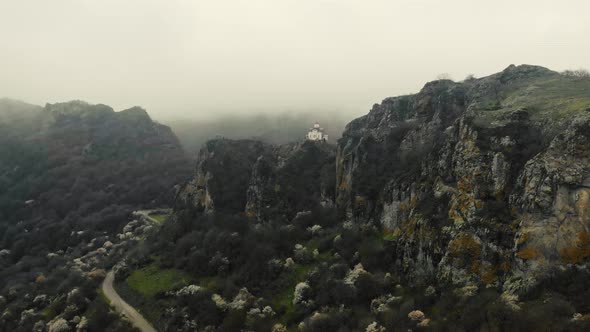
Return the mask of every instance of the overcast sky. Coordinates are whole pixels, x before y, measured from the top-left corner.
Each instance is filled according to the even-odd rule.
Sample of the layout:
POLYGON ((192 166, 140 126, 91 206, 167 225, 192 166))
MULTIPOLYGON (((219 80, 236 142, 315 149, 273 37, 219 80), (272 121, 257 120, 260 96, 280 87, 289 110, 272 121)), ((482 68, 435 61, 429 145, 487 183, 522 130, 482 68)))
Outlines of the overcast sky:
POLYGON ((590 66, 590 0, 497 0, 493 1, 451 0, 163 0, 0 0, 0 95, 39 104, 76 99, 111 105, 118 110, 135 105, 142 105, 157 119, 188 116, 210 117, 219 113, 298 110, 336 111, 363 114, 385 97, 416 92, 428 81, 444 72, 456 79, 462 79, 469 73, 481 76, 499 71, 511 64, 531 63, 557 70, 590 66))

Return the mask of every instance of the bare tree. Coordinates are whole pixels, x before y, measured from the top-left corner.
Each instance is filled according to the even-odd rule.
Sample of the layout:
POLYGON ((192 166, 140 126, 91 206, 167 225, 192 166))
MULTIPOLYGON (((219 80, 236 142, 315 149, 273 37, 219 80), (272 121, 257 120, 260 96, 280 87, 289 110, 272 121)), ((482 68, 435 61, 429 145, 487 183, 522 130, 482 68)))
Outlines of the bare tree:
POLYGON ((567 77, 580 78, 590 78, 590 73, 588 70, 581 68, 580 69, 572 70, 566 70, 562 72, 562 76, 563 75, 567 77))
POLYGON ((437 80, 452 80, 452 78, 450 74, 448 73, 442 73, 437 76, 437 80))
POLYGON ((473 74, 469 74, 465 77, 464 81, 467 82, 475 81, 476 79, 475 75, 473 74))

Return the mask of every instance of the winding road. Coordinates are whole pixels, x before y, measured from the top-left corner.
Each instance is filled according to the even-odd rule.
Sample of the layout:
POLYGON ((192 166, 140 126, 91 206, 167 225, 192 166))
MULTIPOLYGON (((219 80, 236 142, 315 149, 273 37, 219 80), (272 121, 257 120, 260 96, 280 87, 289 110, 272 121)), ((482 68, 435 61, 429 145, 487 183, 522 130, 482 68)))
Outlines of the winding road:
MULTIPOLYGON (((102 284, 102 290, 104 294, 110 302, 110 305, 116 309, 121 314, 128 318, 132 324, 143 332, 157 332, 157 330, 133 307, 123 300, 113 287, 114 275, 113 271, 109 271, 102 284)), ((143 210, 133 211, 133 216, 142 217, 154 224, 158 224, 158 221, 150 216, 150 214, 156 211, 166 211, 162 209, 158 210, 143 210)))
POLYGON ((132 324, 143 332, 157 332, 157 330, 134 308, 122 299, 113 287, 114 275, 113 271, 109 271, 107 275, 102 284, 102 290, 104 294, 109 300, 111 305, 120 313, 129 319, 132 324))

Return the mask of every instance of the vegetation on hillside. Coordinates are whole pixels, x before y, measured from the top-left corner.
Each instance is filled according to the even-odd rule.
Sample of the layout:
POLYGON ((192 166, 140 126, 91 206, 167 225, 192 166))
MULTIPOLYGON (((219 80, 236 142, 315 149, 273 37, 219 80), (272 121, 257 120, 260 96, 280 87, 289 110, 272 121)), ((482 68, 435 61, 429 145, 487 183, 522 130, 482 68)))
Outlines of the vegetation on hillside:
POLYGON ((116 113, 108 106, 74 102, 37 107, 14 101, 0 101, 0 311, 11 313, 0 320, 0 330, 31 331, 40 318, 47 324, 63 324, 62 318, 74 327, 78 324, 88 325, 89 331, 128 331, 129 325, 118 320, 96 293, 100 277, 111 260, 105 260, 95 274, 88 274, 76 269, 69 270, 65 267, 90 252, 99 257, 112 246, 113 236, 122 230, 132 211, 140 208, 163 207, 172 203, 175 185, 185 180, 190 174, 190 165, 173 133, 166 127, 152 122, 145 111, 138 108, 116 113), (82 302, 70 303, 68 293, 81 291, 82 302), (31 315, 30 319, 20 322, 22 316, 31 315), (100 248, 104 243, 111 243, 105 248, 100 248), (86 321, 80 322, 82 316, 86 321))

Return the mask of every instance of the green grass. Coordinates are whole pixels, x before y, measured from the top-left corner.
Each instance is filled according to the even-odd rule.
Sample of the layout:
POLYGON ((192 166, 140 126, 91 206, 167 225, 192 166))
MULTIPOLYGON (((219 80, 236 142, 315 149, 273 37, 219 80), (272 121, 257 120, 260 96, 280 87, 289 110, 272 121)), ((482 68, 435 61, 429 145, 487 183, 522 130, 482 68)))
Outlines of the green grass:
POLYGON ((170 214, 150 214, 149 217, 157 221, 158 224, 162 224, 168 219, 169 215, 170 214))
POLYGON ((319 262, 326 262, 333 258, 332 252, 330 251, 325 251, 321 253, 314 259, 317 260, 319 262))
POLYGON ((285 325, 289 325, 292 321, 295 314, 295 309, 292 302, 293 302, 295 286, 300 282, 305 281, 309 272, 312 268, 314 264, 302 265, 297 264, 293 269, 293 271, 287 276, 288 280, 288 286, 286 287, 272 299, 272 307, 276 308, 285 307, 285 312, 279 319, 280 322, 285 325))
POLYGON ((133 271, 126 281, 130 288, 147 298, 153 298, 157 293, 173 290, 188 285, 193 279, 187 274, 179 270, 171 269, 160 269, 156 263, 152 263, 146 267, 133 271))
POLYGON ((390 233, 384 233, 382 239, 385 241, 396 241, 398 237, 397 235, 390 233))
POLYGON ((497 110, 487 110, 483 106, 478 114, 478 120, 479 124, 490 125, 494 125, 504 116, 515 110, 526 108, 531 116, 531 120, 535 121, 567 119, 573 115, 583 113, 590 108, 590 79, 574 79, 560 76, 535 80, 514 90, 509 92, 501 98, 500 105, 497 110))
POLYGON ((511 94, 504 100, 504 104, 513 108, 524 107, 531 109, 540 115, 565 115, 573 112, 584 111, 590 107, 590 80, 578 80, 560 77, 539 82, 517 90, 511 94))
POLYGON ((42 309, 41 313, 46 319, 50 320, 54 318, 58 314, 57 309, 56 309, 54 304, 53 303, 51 304, 43 309, 42 309))

